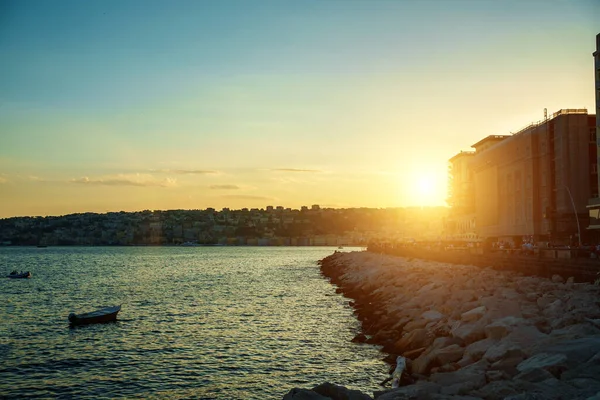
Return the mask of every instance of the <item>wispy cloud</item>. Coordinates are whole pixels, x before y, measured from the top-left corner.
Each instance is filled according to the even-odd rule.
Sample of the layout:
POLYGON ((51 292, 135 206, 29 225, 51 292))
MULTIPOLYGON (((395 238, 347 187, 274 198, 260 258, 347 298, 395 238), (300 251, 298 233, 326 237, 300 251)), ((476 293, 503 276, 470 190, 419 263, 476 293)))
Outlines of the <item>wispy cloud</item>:
POLYGON ((241 189, 240 187, 236 185, 227 184, 224 184, 220 185, 212 185, 209 187, 210 189, 221 190, 236 190, 241 189))
POLYGON ((277 200, 276 198, 263 196, 249 195, 224 195, 220 197, 223 198, 230 199, 251 200, 272 201, 277 200))
POLYGON ((324 171, 319 170, 311 169, 307 169, 287 168, 276 168, 271 170, 272 171, 281 172, 285 172, 304 173, 320 173, 324 171))
POLYGON ((150 187, 171 187, 176 186, 177 183, 175 179, 169 178, 158 180, 150 175, 138 174, 130 175, 118 174, 120 175, 99 177, 93 178, 87 177, 76 178, 69 181, 71 183, 89 185, 125 186, 150 187))
POLYGON ((207 170, 185 169, 162 169, 160 170, 150 170, 150 172, 169 174, 184 175, 203 175, 220 174, 220 172, 215 170, 207 170))
POLYGON ((8 179, 2 175, 0 173, 0 184, 3 184, 8 182, 8 179))

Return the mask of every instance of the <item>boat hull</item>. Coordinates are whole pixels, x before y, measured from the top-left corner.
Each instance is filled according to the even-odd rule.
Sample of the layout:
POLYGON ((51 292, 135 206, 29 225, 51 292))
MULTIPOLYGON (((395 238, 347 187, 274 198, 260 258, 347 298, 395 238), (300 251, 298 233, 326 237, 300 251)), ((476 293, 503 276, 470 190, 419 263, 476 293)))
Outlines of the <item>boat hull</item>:
POLYGON ((84 325, 102 323, 112 322, 116 321, 118 314, 122 306, 117 306, 98 310, 93 312, 82 314, 70 314, 68 318, 71 325, 84 325))
POLYGON ((31 277, 31 273, 29 271, 21 274, 11 274, 7 275, 8 278, 13 279, 26 279, 31 277))

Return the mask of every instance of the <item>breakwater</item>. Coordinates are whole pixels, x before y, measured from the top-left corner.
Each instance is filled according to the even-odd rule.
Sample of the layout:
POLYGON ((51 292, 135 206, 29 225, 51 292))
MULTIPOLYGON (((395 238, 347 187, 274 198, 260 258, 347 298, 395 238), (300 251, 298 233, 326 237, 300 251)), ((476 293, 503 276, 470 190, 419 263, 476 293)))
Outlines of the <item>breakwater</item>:
MULTIPOLYGON (((506 270, 432 261, 417 257, 407 258, 372 252, 334 253, 321 261, 321 272, 350 299, 363 330, 354 340, 380 345, 391 364, 399 356, 406 357, 407 365, 400 388, 374 391, 373 396, 380 400, 430 398, 441 399, 461 397, 491 399, 577 399, 600 398, 600 287, 589 283, 577 283, 574 278, 530 276, 506 270)), ((291 391, 286 398, 295 399, 291 391)))

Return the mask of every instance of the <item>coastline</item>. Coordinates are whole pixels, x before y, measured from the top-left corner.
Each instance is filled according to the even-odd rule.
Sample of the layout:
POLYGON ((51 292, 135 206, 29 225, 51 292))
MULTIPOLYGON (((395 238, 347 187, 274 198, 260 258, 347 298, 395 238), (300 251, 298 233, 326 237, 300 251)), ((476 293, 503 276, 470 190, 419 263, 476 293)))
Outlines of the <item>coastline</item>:
MULTIPOLYGON (((516 272, 414 259, 369 252, 337 252, 320 261, 321 272, 349 299, 362 326, 362 332, 353 341, 379 345, 392 369, 398 356, 405 357, 407 364, 399 389, 375 390, 373 396, 377 399, 501 399, 600 399, 600 287, 589 283, 575 283, 573 278, 525 276, 516 272)), ((292 389, 283 399, 299 399, 311 392, 328 399, 333 386, 350 398, 369 399, 369 395, 330 385, 327 390, 292 389)))

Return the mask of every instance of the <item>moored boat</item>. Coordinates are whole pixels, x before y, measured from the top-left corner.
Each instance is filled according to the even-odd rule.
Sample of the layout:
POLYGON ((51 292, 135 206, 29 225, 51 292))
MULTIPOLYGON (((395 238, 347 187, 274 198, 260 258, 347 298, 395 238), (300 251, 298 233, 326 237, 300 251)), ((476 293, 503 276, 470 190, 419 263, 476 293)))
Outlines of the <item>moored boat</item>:
POLYGON ((32 276, 31 272, 28 271, 24 272, 21 271, 20 273, 15 270, 8 275, 7 276, 8 278, 13 279, 22 279, 29 278, 32 276))
POLYGON ((84 325, 89 324, 111 322, 116 320, 118 312, 121 310, 121 305, 116 306, 108 307, 99 309, 95 311, 80 314, 70 313, 68 319, 71 325, 84 325))

